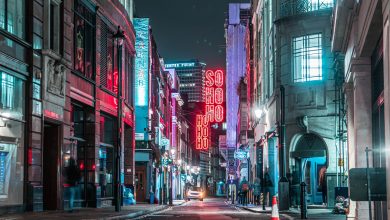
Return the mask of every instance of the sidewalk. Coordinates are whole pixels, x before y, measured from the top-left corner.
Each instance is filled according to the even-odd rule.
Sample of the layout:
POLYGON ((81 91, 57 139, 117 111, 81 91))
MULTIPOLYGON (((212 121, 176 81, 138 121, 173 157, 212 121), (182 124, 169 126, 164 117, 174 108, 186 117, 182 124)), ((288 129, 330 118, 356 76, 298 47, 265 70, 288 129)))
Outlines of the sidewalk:
MULTIPOLYGON (((70 219, 109 219, 107 220, 116 219, 130 219, 149 214, 166 209, 169 205, 143 204, 136 204, 138 205, 127 206, 123 206, 121 212, 115 212, 115 207, 99 208, 85 208, 77 209, 70 213, 66 211, 56 211, 34 212, 28 212, 15 214, 4 216, 0 216, 0 220, 22 220, 26 219, 33 220, 57 219, 55 220, 70 219)), ((182 200, 174 200, 173 203, 174 206, 182 205, 186 201, 182 200)))
MULTIPOLYGON (((339 214, 334 214, 332 213, 332 209, 324 208, 320 206, 310 206, 307 211, 307 215, 308 219, 334 219, 332 220, 345 219, 345 215, 339 214)), ((251 212, 258 213, 270 214, 272 212, 272 208, 270 207, 266 207, 265 206, 266 210, 263 210, 262 206, 257 206, 250 204, 246 206, 244 206, 237 204, 233 205, 237 207, 251 212)), ((279 211, 280 214, 285 214, 288 216, 292 216, 298 218, 300 218, 300 209, 296 208, 290 208, 289 210, 283 211, 279 211)), ((232 205, 230 201, 227 204, 232 205)))

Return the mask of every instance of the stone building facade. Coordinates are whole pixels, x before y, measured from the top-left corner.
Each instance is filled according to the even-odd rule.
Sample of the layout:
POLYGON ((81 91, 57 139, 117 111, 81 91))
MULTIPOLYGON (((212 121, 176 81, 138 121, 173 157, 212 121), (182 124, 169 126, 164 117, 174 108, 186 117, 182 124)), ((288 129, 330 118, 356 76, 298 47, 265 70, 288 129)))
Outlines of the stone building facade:
POLYGON ((134 160, 134 125, 132 79, 133 74, 132 61, 135 53, 134 46, 134 33, 132 25, 132 0, 107 2, 108 1, 68 0, 35 0, 33 1, 7 1, 6 13, 0 13, 0 33, 2 37, 1 50, 2 97, 1 114, 6 119, 1 127, 1 159, 5 172, 1 174, 0 208, 2 213, 29 210, 33 211, 67 209, 68 184, 64 171, 71 157, 75 159, 82 172, 82 178, 76 192, 76 206, 89 207, 113 206, 115 160, 114 156, 119 149, 121 161, 121 184, 130 188, 133 184, 134 160), (118 50, 113 36, 119 25, 125 33, 121 54, 122 94, 121 145, 118 144, 118 138, 112 131, 117 130, 118 50))
MULTIPOLYGON (((345 56, 342 63, 345 80, 344 84, 348 119, 348 139, 349 169, 356 168, 366 168, 366 156, 365 151, 366 147, 372 150, 369 154, 369 167, 386 168, 386 177, 387 197, 386 201, 376 201, 372 203, 372 219, 387 219, 390 215, 388 210, 390 188, 388 171, 389 167, 388 146, 390 142, 389 111, 389 63, 389 19, 390 5, 388 0, 376 1, 336 1, 333 21, 332 50, 345 56)), ((369 219, 368 201, 351 201, 348 218, 357 219, 369 219)))
POLYGON ((255 82, 248 82, 249 88, 253 91, 250 127, 254 129, 256 146, 256 154, 264 158, 257 158, 259 164, 263 164, 262 171, 256 171, 260 178, 266 175, 270 178, 269 191, 270 198, 278 193, 280 198, 284 195, 279 186, 279 181, 283 176, 283 169, 289 182, 290 201, 283 201, 293 206, 299 205, 299 184, 304 181, 307 185, 308 204, 318 204, 327 203, 329 207, 334 205, 334 193, 335 187, 346 186, 346 181, 343 174, 346 168, 342 163, 336 162, 346 160, 344 145, 339 143, 335 133, 339 116, 334 103, 336 99, 335 88, 335 72, 333 68, 334 57, 331 51, 331 26, 330 19, 333 5, 331 1, 297 1, 286 0, 282 1, 256 1, 252 3, 253 49, 253 77, 247 78, 255 82), (285 116, 285 131, 282 135, 282 116, 283 112, 285 116), (283 155, 284 150, 286 160, 283 168, 283 155), (322 194, 327 196, 327 201, 323 201, 322 194), (285 99, 285 106, 283 110, 282 99, 285 99), (285 144, 280 136, 285 135, 285 144), (327 188, 320 187, 326 182, 327 188), (285 93, 282 92, 283 85, 285 93))

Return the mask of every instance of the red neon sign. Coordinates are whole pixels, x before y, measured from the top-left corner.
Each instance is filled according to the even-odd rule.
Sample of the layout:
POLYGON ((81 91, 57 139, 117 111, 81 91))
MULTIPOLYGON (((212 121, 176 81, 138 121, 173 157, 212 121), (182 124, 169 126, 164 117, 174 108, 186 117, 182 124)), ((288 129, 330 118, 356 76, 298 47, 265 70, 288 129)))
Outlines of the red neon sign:
POLYGON ((216 122, 218 123, 223 121, 224 117, 224 109, 222 105, 224 101, 224 92, 223 88, 224 82, 224 75, 223 71, 219 70, 218 70, 214 72, 212 70, 208 70, 207 72, 206 70, 206 80, 205 84, 206 86, 205 90, 206 100, 206 104, 205 108, 206 112, 206 118, 208 122, 216 122))
POLYGON ((223 106, 224 98, 224 88, 223 90, 224 82, 224 75, 223 71, 219 70, 215 71, 210 70, 206 71, 205 94, 206 105, 205 106, 205 115, 196 115, 196 149, 201 150, 208 150, 210 143, 209 139, 210 133, 210 123, 218 123, 224 121, 224 110, 223 106))
POLYGON ((203 115, 196 115, 196 149, 202 150, 207 150, 209 146, 209 124, 207 121, 206 117, 203 115))

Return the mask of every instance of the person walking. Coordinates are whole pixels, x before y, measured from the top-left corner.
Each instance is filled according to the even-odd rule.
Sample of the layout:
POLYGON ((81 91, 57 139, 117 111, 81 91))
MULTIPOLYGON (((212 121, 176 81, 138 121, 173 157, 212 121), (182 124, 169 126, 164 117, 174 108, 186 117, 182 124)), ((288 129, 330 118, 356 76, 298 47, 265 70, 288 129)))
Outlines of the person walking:
POLYGON ((246 177, 243 177, 242 181, 241 181, 240 185, 241 195, 242 203, 245 207, 247 204, 247 197, 249 189, 249 184, 247 180, 246 181, 246 177))
POLYGON ((65 174, 67 178, 68 187, 69 191, 68 190, 69 196, 69 212, 73 212, 74 204, 75 193, 78 182, 81 180, 81 172, 79 168, 76 163, 75 159, 71 157, 69 160, 69 166, 65 168, 65 174))

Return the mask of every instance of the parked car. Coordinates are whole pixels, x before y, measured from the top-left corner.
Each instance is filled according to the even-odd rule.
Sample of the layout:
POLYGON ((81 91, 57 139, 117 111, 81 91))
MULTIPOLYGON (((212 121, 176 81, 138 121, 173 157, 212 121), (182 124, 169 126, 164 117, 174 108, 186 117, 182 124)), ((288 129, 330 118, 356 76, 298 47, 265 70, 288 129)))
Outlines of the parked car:
POLYGON ((191 199, 200 199, 198 200, 203 201, 204 195, 204 193, 201 187, 191 186, 188 190, 186 194, 186 200, 189 201, 191 199))

